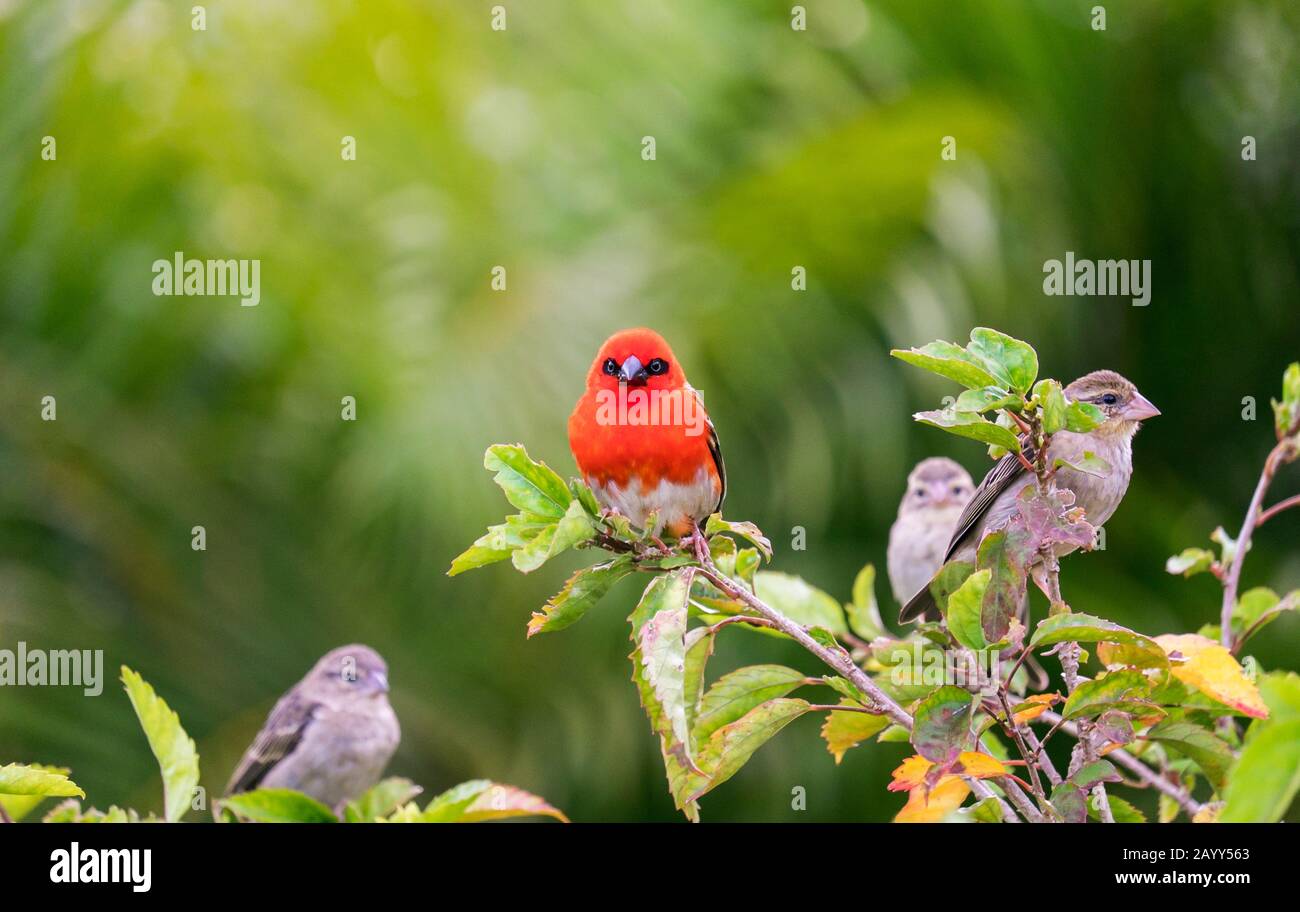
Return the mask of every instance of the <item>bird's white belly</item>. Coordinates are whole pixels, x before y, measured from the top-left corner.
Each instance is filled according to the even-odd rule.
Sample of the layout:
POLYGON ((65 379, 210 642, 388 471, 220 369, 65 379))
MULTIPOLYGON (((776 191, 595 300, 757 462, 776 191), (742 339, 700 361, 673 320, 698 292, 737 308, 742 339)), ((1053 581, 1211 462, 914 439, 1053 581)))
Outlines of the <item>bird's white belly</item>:
POLYGON ((711 514, 716 506, 718 495, 712 477, 702 467, 688 483, 679 483, 663 480, 651 487, 644 487, 635 478, 625 487, 612 482, 600 484, 588 479, 598 499, 603 506, 624 516, 636 527, 645 528, 651 514, 657 513, 658 519, 652 534, 659 534, 666 525, 678 525, 694 520, 699 521, 711 514))

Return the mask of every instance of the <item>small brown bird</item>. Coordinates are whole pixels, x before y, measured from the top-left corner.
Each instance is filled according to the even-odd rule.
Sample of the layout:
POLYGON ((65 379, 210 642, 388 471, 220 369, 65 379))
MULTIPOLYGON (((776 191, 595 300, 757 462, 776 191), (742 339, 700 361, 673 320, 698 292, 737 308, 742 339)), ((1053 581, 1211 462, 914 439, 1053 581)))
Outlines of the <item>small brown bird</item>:
POLYGON ((358 643, 334 649, 317 662, 313 669, 278 701, 233 774, 226 793, 233 794, 260 788, 288 788, 303 792, 335 809, 364 792, 378 781, 400 740, 400 726, 387 698, 389 688, 386 662, 372 649, 358 643))
POLYGON ((950 540, 963 510, 973 495, 975 489, 970 474, 952 459, 932 457, 919 462, 908 476, 907 487, 899 507, 897 519, 891 527, 887 552, 887 568, 892 591, 899 604, 903 604, 922 587, 927 585, 941 566, 950 540))
MULTIPOLYGON (((1066 399, 1094 404, 1104 415, 1104 423, 1086 434, 1063 431, 1054 434, 1049 446, 1048 461, 1059 458, 1076 463, 1090 451, 1111 466, 1104 478, 1063 466, 1055 473, 1056 486, 1072 490, 1089 523, 1099 527, 1112 516, 1125 495, 1132 475, 1132 440, 1143 420, 1160 415, 1160 411, 1129 381, 1114 371, 1101 370, 1083 376, 1065 388, 1066 399)), ((985 477, 958 522, 942 562, 957 560, 973 562, 979 545, 987 533, 1004 527, 1015 512, 1017 495, 1035 479, 1012 453, 999 460, 985 477)), ((936 608, 928 585, 915 592, 900 614, 900 622, 909 622, 936 608)), ((1061 544, 1058 555, 1069 553, 1074 547, 1061 544)))

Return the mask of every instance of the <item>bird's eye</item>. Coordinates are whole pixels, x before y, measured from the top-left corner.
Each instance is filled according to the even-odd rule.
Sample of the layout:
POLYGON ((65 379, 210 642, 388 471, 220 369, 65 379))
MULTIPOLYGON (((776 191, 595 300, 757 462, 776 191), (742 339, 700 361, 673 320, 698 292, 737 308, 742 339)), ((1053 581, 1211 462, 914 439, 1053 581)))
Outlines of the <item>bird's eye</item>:
POLYGON ((668 369, 668 362, 660 358, 654 358, 646 366, 647 372, 652 375, 660 375, 665 373, 668 369))
POLYGON ((619 367, 618 363, 612 358, 607 358, 603 364, 602 369, 604 374, 609 375, 614 375, 618 373, 619 367))
POLYGON ((1101 397, 1101 402, 1106 405, 1111 406, 1115 405, 1118 401, 1117 395, 1113 393, 1107 393, 1101 397))
POLYGON ((954 495, 959 496, 964 493, 965 487, 961 485, 957 485, 952 487, 951 492, 954 495))
POLYGON ((921 489, 916 489, 914 493, 916 497, 924 499, 926 496, 926 492, 923 488, 921 489))

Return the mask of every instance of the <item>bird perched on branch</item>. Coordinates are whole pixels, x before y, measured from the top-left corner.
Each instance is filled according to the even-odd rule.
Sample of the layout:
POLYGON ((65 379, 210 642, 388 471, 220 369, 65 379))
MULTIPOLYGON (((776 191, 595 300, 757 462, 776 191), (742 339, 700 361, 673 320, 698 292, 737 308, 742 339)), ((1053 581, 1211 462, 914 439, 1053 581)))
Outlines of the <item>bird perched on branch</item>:
POLYGON ((887 553, 887 570, 893 593, 900 606, 930 581, 942 565, 947 548, 962 512, 974 493, 974 483, 965 469, 951 459, 934 457, 921 460, 908 476, 907 487, 899 507, 897 518, 890 531, 887 553))
POLYGON ((684 371, 667 342, 658 333, 641 328, 617 332, 602 345, 588 373, 585 390, 570 417, 568 427, 571 450, 582 475, 604 508, 623 515, 635 526, 645 529, 655 516, 651 535, 665 530, 678 537, 688 535, 697 524, 720 508, 726 491, 725 469, 717 436, 697 391, 687 382, 684 371))
MULTIPOLYGON (((1069 401, 1092 403, 1103 413, 1103 424, 1085 433, 1061 431, 1051 437, 1047 457, 1049 466, 1059 459, 1078 464, 1090 451, 1110 466, 1102 477, 1063 464, 1055 473, 1055 486, 1073 491, 1076 505, 1083 508, 1087 522, 1098 528, 1113 515, 1127 491, 1132 473, 1132 441, 1142 422, 1161 413, 1129 380, 1111 370, 1094 371, 1074 381, 1064 391, 1069 401)), ((1015 453, 1002 457, 986 475, 958 521, 943 558, 943 563, 955 560, 974 562, 979 545, 987 533, 1004 528, 1016 510, 1016 498, 1035 478, 1015 453)), ((915 593, 900 612, 900 622, 911 622, 936 608, 928 584, 915 593)), ((1072 546, 1058 546, 1058 556, 1073 550, 1072 546)))
POLYGON ((232 794, 262 788, 287 788, 301 791, 336 810, 377 783, 400 740, 400 726, 387 698, 389 687, 386 662, 372 649, 359 643, 334 649, 319 660, 309 673, 278 701, 236 769, 225 794, 232 794))

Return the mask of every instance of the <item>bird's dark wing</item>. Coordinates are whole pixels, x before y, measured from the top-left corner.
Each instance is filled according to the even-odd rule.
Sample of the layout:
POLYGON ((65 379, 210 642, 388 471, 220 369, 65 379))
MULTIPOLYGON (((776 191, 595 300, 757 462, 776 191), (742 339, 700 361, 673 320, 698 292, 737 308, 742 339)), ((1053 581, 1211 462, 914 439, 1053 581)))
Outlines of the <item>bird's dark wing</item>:
MULTIPOLYGON (((943 561, 948 561, 982 519, 999 496, 1027 472, 1015 454, 1008 454, 997 461, 984 478, 959 518, 943 561)), ((1034 454, 1026 441, 1021 445, 1026 458, 1032 462, 1034 454)))
POLYGON ((225 794, 233 794, 255 789, 274 766, 295 749, 312 721, 319 703, 301 696, 297 687, 278 701, 252 744, 244 755, 234 773, 225 794))
POLYGON ((708 448, 720 480, 721 488, 717 502, 714 507, 714 512, 721 509, 727 490, 727 482, 725 466, 719 439, 715 426, 704 410, 703 401, 698 391, 688 385, 705 417, 708 435, 707 440, 708 448))
MULTIPOLYGON (((1008 454, 997 461, 984 478, 959 518, 944 557, 945 564, 952 559, 955 553, 978 526, 998 497, 1027 472, 1019 458, 1014 454, 1008 454)), ((899 618, 900 623, 907 623, 925 615, 937 620, 936 604, 928 584, 914 595, 901 610, 899 618)), ((1035 457, 1035 452, 1026 434, 1021 436, 1021 449, 1026 459, 1032 463, 1035 457)))

